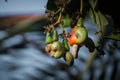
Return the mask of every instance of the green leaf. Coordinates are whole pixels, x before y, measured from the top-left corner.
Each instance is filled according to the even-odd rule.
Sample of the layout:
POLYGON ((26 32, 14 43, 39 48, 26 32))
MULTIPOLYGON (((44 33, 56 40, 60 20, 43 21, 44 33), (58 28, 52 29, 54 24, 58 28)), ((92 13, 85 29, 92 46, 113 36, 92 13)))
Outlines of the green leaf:
POLYGON ((115 33, 117 34, 112 34, 108 36, 105 36, 105 38, 116 40, 120 41, 120 33, 115 33))
POLYGON ((71 22, 69 15, 67 15, 63 17, 62 20, 63 23, 60 24, 60 26, 64 28, 69 27, 70 27, 70 20, 71 22))
POLYGON ((98 10, 98 0, 88 0, 89 3, 92 9, 96 11, 98 10))
POLYGON ((89 0, 89 4, 91 5, 92 9, 94 9, 96 5, 95 6, 95 1, 93 0, 89 0))
POLYGON ((99 11, 98 10, 97 14, 99 17, 100 22, 99 26, 100 24, 103 25, 107 25, 108 23, 108 21, 104 15, 99 11))
POLYGON ((95 12, 96 24, 100 26, 101 24, 100 16, 99 16, 98 12, 95 12))
POLYGON ((92 20, 97 24, 100 26, 103 25, 101 26, 105 25, 104 26, 108 24, 108 21, 106 17, 99 11, 96 12, 95 10, 91 9, 89 11, 89 15, 92 20))
POLYGON ((89 13, 88 13, 92 21, 94 21, 96 24, 96 11, 95 11, 91 8, 90 7, 89 13))

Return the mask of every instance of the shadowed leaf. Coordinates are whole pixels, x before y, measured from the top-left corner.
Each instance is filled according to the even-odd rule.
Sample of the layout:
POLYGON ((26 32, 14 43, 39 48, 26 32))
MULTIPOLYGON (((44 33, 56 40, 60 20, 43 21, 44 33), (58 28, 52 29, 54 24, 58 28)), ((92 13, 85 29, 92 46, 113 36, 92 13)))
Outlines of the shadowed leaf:
POLYGON ((59 9, 58 8, 55 3, 56 0, 48 0, 47 5, 46 7, 48 8, 45 8, 51 11, 55 11, 59 9))
POLYGON ((89 15, 92 20, 97 24, 100 26, 103 25, 107 25, 108 23, 108 21, 106 17, 104 16, 106 15, 104 15, 99 11, 96 12, 95 10, 91 9, 89 11, 89 15))
POLYGON ((120 41, 120 33, 116 33, 118 34, 112 34, 108 36, 105 36, 105 38, 116 40, 120 41))

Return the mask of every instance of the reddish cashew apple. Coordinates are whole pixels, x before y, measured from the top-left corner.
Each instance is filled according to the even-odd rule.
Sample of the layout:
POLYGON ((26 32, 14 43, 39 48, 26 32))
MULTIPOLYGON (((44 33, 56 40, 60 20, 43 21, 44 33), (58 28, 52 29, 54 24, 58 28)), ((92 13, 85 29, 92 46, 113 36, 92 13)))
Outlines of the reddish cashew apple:
POLYGON ((72 32, 69 38, 68 42, 72 47, 72 54, 74 58, 77 58, 78 56, 78 51, 79 47, 83 45, 85 41, 88 37, 88 33, 86 29, 83 25, 82 19, 81 17, 78 21, 76 26, 74 26, 74 29, 73 27, 72 32))

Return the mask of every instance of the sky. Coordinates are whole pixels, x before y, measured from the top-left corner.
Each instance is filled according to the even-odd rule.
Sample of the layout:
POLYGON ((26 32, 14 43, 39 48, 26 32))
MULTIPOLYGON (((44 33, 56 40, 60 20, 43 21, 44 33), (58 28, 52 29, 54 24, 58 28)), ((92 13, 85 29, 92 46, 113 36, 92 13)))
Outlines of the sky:
POLYGON ((26 14, 37 13, 44 14, 45 8, 47 1, 48 0, 8 0, 6 3, 5 0, 0 0, 0 16, 4 16, 15 15, 26 14))

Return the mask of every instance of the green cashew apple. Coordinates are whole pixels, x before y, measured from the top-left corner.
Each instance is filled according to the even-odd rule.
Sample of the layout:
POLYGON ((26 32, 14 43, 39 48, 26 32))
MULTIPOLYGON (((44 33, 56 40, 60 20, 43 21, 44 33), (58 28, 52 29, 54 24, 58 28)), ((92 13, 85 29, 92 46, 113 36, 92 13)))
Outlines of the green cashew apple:
POLYGON ((54 29, 53 32, 53 41, 58 41, 58 33, 56 29, 54 29))
POLYGON ((66 61, 69 66, 72 66, 74 62, 74 58, 72 54, 70 52, 66 52, 64 56, 64 60, 66 61))
POLYGON ((69 51, 70 49, 67 38, 65 36, 63 39, 63 44, 65 51, 69 51))
POLYGON ((77 44, 81 46, 85 41, 87 39, 88 35, 87 31, 85 27, 77 27, 76 32, 75 30, 75 35, 77 38, 77 44))
POLYGON ((46 41, 45 39, 46 44, 52 43, 53 41, 53 39, 50 32, 47 32, 46 35, 46 41))
POLYGON ((46 52, 50 52, 51 48, 51 45, 53 41, 53 39, 50 32, 47 32, 46 34, 46 38, 45 42, 46 42, 45 50, 46 52))
POLYGON ((53 42, 51 46, 51 50, 50 55, 51 53, 53 57, 57 59, 63 56, 64 54, 64 48, 61 42, 60 41, 56 41, 54 42, 53 42))

